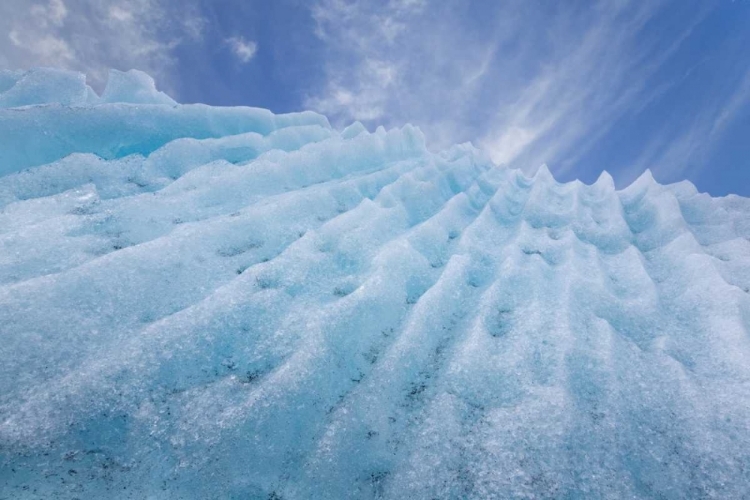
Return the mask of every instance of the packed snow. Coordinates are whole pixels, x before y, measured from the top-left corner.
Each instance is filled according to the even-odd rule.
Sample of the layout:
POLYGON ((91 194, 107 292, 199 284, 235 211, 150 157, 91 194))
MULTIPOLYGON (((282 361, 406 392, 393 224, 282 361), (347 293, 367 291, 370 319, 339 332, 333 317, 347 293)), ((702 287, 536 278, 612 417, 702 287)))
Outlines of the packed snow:
POLYGON ((113 72, 101 97, 91 90, 80 73, 40 69, 27 72, 0 72, 0 499, 434 499, 652 499, 749 498, 750 490, 750 200, 735 196, 712 198, 685 182, 662 187, 647 172, 622 191, 605 172, 595 184, 558 183, 544 166, 531 177, 495 164, 469 144, 434 154, 415 127, 369 132, 358 122, 339 132, 315 112, 275 115, 263 109, 177 105, 142 72, 113 72))

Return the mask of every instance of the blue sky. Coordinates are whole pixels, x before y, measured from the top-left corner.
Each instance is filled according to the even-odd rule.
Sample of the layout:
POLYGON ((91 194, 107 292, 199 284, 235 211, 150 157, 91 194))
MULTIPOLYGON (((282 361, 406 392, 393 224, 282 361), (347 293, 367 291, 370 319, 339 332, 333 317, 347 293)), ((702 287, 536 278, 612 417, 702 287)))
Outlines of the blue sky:
POLYGON ((660 183, 688 179, 714 196, 735 193, 750 196, 750 0, 732 0, 480 1, 383 0, 370 2, 347 0, 3 0, 0 11, 0 67, 60 66, 86 72, 93 86, 102 88, 108 67, 145 70, 154 76, 158 85, 182 102, 260 106, 279 112, 313 109, 325 113, 336 127, 360 119, 370 128, 412 123, 421 127, 434 150, 467 140, 487 150, 497 162, 531 171, 545 162, 559 180, 594 181, 602 170, 608 170, 622 188, 648 167, 660 183))

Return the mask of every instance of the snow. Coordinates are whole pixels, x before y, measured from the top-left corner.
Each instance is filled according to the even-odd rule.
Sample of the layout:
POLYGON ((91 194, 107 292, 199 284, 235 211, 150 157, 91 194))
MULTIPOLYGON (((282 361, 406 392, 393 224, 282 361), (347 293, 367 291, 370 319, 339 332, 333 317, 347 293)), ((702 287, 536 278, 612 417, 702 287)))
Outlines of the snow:
POLYGON ((685 182, 662 187, 647 173, 621 192, 605 172, 595 184, 558 183, 543 165, 533 177, 491 163, 486 154, 466 144, 433 154, 416 128, 368 131, 357 122, 340 133, 314 112, 274 115, 267 110, 175 104, 145 74, 113 72, 101 98, 87 87, 82 74, 42 69, 0 75, 0 498, 261 498, 745 498, 750 490, 750 200, 738 197, 712 198, 685 182))

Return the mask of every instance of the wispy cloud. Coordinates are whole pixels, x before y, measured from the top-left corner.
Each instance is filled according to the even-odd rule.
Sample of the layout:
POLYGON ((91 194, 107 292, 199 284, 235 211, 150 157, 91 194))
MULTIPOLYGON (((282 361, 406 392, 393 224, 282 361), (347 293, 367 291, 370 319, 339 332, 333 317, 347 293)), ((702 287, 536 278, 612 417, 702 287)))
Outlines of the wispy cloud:
POLYGON ((241 36, 235 36, 226 39, 225 41, 236 58, 243 63, 247 63, 255 57, 257 50, 257 43, 253 41, 249 41, 241 36))
POLYGON ((144 70, 152 74, 164 85, 169 86, 174 57, 173 50, 186 38, 200 38, 204 22, 191 2, 183 3, 178 10, 164 0, 120 0, 116 2, 105 0, 4 0, 0 5, 0 67, 25 69, 34 66, 52 66, 78 70, 86 73, 90 83, 100 90, 106 80, 108 69, 112 67, 125 70, 133 68, 144 70))
POLYGON ((516 103, 502 113, 504 119, 498 123, 499 127, 482 137, 480 142, 492 151, 497 142, 503 143, 516 128, 529 131, 524 143, 508 154, 497 155, 495 160, 533 167, 544 162, 552 162, 559 174, 572 169, 593 144, 615 126, 623 115, 632 112, 642 104, 654 99, 665 88, 649 86, 653 76, 676 51, 706 14, 706 9, 699 9, 673 38, 672 43, 660 48, 644 34, 644 27, 655 19, 662 9, 660 2, 601 4, 585 27, 577 33, 563 32, 556 36, 555 44, 568 48, 561 57, 551 61, 548 67, 535 77, 516 103))
POLYGON ((565 9, 546 4, 515 1, 495 3, 478 17, 465 2, 391 1, 375 8, 371 2, 349 2, 341 0, 320 0, 313 9, 318 37, 329 45, 330 57, 326 64, 327 83, 320 91, 308 97, 306 104, 327 114, 340 124, 353 120, 396 125, 409 121, 423 128, 436 148, 458 141, 472 140, 487 150, 497 162, 533 169, 545 162, 560 174, 573 167, 578 159, 623 116, 666 89, 652 84, 652 78, 706 15, 708 7, 695 9, 667 44, 646 35, 646 29, 668 6, 666 1, 604 1, 582 7, 567 3, 565 9))
POLYGON ((708 137, 715 137, 721 134, 726 127, 735 119, 737 115, 750 101, 750 63, 749 61, 747 70, 734 91, 721 107, 719 112, 711 127, 708 137))
POLYGON ((659 180, 674 181, 689 175, 708 164, 709 156, 727 128, 750 103, 750 63, 744 74, 734 85, 732 91, 715 97, 712 102, 699 110, 688 123, 678 128, 666 128, 646 145, 643 151, 624 173, 625 182, 633 179, 646 168, 651 169, 659 180))

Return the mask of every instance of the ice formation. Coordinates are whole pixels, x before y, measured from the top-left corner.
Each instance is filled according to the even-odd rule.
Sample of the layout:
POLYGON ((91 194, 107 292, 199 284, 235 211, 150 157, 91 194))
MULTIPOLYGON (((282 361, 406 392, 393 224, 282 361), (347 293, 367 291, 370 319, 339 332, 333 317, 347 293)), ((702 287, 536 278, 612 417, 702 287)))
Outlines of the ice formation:
POLYGON ((337 132, 317 113, 275 115, 263 109, 176 105, 145 74, 113 72, 101 98, 87 87, 83 76, 62 71, 0 72, 0 498, 114 499, 575 498, 749 498, 750 487, 750 200, 738 197, 712 198, 686 182, 661 186, 647 173, 620 192, 605 172, 595 184, 557 183, 544 166, 532 177, 493 164, 482 152, 464 144, 438 154, 429 152, 415 127, 370 133, 358 123, 337 132))

